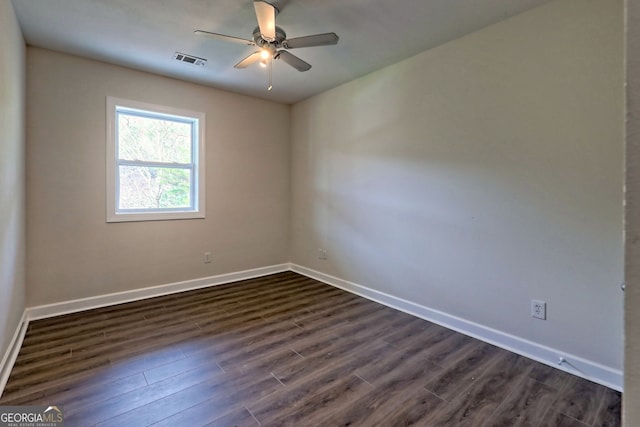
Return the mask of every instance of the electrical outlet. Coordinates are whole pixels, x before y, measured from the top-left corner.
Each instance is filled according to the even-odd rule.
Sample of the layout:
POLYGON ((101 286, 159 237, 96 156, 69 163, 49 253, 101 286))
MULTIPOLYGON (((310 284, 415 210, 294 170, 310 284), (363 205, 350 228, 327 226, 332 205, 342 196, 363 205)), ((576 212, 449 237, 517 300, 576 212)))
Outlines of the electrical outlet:
POLYGON ((542 320, 546 320, 546 302, 538 300, 532 300, 531 303, 531 316, 542 320))
POLYGON ((203 255, 203 261, 206 265, 207 264, 212 262, 212 256, 211 252, 205 252, 203 255))
POLYGON ((327 260, 327 250, 325 249, 319 248, 318 251, 318 259, 325 260, 327 260))

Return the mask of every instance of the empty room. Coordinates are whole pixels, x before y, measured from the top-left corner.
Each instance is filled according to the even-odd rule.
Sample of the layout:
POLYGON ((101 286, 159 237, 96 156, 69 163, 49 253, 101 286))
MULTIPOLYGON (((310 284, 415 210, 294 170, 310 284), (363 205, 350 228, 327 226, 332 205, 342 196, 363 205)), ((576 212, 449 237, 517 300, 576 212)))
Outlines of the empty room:
POLYGON ((70 426, 591 426, 640 425, 640 274, 639 149, 640 107, 640 7, 617 0, 400 0, 327 0, 0 0, 0 426, 39 422, 70 426))

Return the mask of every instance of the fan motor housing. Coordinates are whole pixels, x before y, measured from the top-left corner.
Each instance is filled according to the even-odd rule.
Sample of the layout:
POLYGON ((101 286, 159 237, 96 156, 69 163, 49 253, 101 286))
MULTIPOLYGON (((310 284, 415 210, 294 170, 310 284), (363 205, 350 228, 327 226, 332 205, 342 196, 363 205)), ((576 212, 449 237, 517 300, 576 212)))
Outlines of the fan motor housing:
POLYGON ((283 45, 283 43, 286 39, 286 34, 284 30, 276 25, 275 30, 276 36, 274 41, 270 42, 262 37, 259 27, 256 27, 253 32, 253 39, 257 46, 263 48, 267 48, 270 46, 277 48, 281 48, 283 45))

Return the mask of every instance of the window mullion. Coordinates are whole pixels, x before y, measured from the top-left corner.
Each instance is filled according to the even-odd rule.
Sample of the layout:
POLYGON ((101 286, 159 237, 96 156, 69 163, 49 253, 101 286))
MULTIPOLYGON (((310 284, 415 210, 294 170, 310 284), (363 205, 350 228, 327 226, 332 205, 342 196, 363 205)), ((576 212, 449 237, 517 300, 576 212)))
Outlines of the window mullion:
POLYGON ((138 166, 147 167, 168 168, 193 169, 194 164, 190 163, 178 163, 158 162, 139 160, 132 160, 118 159, 117 162, 119 166, 138 166))

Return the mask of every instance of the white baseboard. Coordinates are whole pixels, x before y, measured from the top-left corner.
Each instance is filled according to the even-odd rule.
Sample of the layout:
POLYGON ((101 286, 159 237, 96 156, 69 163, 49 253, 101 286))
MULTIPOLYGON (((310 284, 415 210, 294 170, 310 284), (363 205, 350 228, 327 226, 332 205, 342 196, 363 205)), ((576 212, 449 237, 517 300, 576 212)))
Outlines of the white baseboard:
POLYGON ((56 303, 27 308, 26 313, 28 321, 52 317, 82 311, 160 296, 191 290, 209 287, 264 276, 290 270, 289 264, 276 265, 207 277, 126 291, 56 303))
POLYGON ((3 392, 10 375, 12 369, 14 365, 24 339, 28 325, 28 321, 25 310, 17 327, 6 351, 0 363, 0 397, 2 397, 3 392))
POLYGON ((281 264, 271 266, 133 290, 27 308, 24 313, 9 346, 0 363, 0 397, 3 392, 25 336, 29 321, 160 296, 234 282, 268 275, 290 270, 377 302, 470 336, 559 369, 622 392, 623 376, 622 372, 599 364, 574 355, 569 354, 442 312, 375 290, 295 264, 281 264), (561 366, 556 363, 562 356, 566 362, 561 366))
POLYGON ((291 270, 298 273, 407 313, 432 322, 537 361, 622 392, 623 384, 623 372, 574 355, 570 354, 515 336, 436 310, 360 285, 298 265, 292 263, 291 270), (560 357, 564 359, 564 363, 557 365, 560 357))

